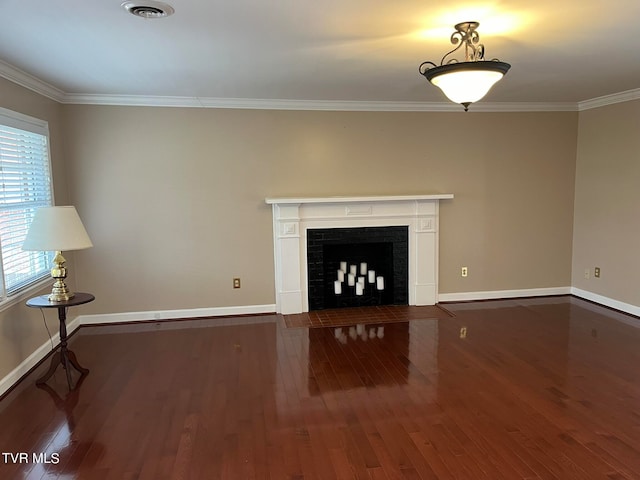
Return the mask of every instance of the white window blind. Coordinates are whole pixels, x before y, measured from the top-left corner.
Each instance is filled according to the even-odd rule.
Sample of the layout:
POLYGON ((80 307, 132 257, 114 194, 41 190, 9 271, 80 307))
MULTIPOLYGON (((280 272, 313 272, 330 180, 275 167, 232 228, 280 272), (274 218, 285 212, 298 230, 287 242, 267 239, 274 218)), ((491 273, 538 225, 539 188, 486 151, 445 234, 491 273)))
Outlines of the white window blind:
POLYGON ((0 301, 49 274, 51 256, 50 252, 24 252, 21 247, 36 210, 41 207, 52 205, 51 169, 50 168, 47 123, 0 108, 0 247, 2 271, 2 289, 0 301))

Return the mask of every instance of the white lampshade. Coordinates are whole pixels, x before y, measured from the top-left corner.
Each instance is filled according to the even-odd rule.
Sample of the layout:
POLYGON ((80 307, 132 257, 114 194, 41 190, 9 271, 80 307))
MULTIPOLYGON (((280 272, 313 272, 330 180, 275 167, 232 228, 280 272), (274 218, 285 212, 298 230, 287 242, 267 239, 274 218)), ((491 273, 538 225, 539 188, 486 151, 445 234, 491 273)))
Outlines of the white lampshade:
POLYGON ((54 207, 43 207, 37 210, 22 247, 23 250, 32 251, 69 251, 89 248, 93 245, 86 231, 74 206, 56 206, 54 207))

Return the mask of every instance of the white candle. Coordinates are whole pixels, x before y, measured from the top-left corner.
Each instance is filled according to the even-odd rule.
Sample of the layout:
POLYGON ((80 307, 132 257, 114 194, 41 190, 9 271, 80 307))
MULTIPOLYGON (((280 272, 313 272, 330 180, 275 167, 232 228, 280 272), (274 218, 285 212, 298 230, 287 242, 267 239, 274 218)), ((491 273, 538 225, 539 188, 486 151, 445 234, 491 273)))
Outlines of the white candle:
POLYGON ((338 295, 342 293, 342 283, 338 280, 337 279, 334 283, 334 293, 338 295))
POLYGON ((349 330, 349 336, 353 339, 355 340, 357 337, 356 328, 354 327, 350 327, 349 330))
POLYGON ((364 325, 362 324, 357 324, 356 327, 356 331, 358 335, 362 334, 364 331, 364 325))
POLYGON ((357 283, 356 286, 356 295, 359 296, 363 295, 363 286, 361 283, 357 283))
POLYGON ((350 286, 354 286, 355 284, 355 277, 352 273, 348 274, 348 285, 350 286))
POLYGON ((338 269, 337 274, 338 281, 343 282, 344 282, 344 278, 345 272, 343 270, 339 270, 338 269))
POLYGON ((375 271, 373 270, 369 270, 368 273, 368 282, 370 283, 374 283, 375 281, 375 271))
POLYGON ((338 339, 342 336, 342 328, 336 328, 334 332, 335 338, 338 339))
POLYGON ((340 270, 346 273, 347 267, 347 262, 345 261, 341 261, 340 264, 340 270))
POLYGON ((361 263, 360 264, 360 274, 362 275, 366 275, 367 271, 367 263, 363 262, 361 263))
POLYGON ((384 328, 385 327, 381 326, 377 328, 377 337, 381 339, 382 338, 384 337, 384 328))
POLYGON ((357 275, 357 266, 355 265, 351 265, 350 268, 350 274, 355 275, 353 276, 357 275))
POLYGON ((361 284, 363 287, 364 289, 365 279, 364 277, 360 276, 357 280, 359 284, 361 284))
POLYGON ((376 288, 379 290, 384 290, 384 277, 382 276, 378 276, 376 279, 376 288))

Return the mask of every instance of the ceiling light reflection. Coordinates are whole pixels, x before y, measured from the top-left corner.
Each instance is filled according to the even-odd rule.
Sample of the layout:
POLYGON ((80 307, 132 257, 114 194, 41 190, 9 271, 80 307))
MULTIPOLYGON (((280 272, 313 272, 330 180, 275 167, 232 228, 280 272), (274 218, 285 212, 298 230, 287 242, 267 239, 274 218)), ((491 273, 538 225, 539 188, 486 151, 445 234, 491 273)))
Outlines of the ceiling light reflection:
POLYGON ((478 21, 482 26, 483 36, 501 36, 508 35, 525 30, 533 21, 533 14, 529 12, 501 12, 494 6, 469 6, 430 15, 424 24, 437 26, 420 30, 414 33, 415 38, 443 41, 451 35, 450 25, 471 20, 478 21))

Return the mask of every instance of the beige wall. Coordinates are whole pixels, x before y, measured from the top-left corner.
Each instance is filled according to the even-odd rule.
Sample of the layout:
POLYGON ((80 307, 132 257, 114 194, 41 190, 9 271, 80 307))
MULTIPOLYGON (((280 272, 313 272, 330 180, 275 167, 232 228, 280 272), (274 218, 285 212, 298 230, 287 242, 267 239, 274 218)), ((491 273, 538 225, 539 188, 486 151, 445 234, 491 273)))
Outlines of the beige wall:
MULTIPOLYGON (((67 200, 66 174, 62 154, 63 149, 60 118, 61 106, 56 102, 32 92, 0 77, 0 107, 5 108, 27 115, 48 121, 50 133, 50 150, 54 181, 54 193, 59 204, 65 204, 67 200)), ((26 307, 22 300, 15 305, 0 311, 0 380, 7 375, 49 339, 40 312, 26 307)), ((48 325, 53 335, 58 329, 57 317, 54 312, 47 312, 46 316, 48 325)), ((73 257, 69 256, 69 265, 72 265, 73 257)), ((31 292, 35 295, 43 292, 31 292)), ((71 285, 74 279, 70 279, 71 285)))
MULTIPOLYGON (((440 287, 441 293, 565 286, 570 285, 577 113, 384 113, 267 111, 62 105, 0 78, 0 106, 49 121, 56 203, 76 205, 96 246, 68 256, 72 286, 97 294, 97 301, 70 313, 102 313, 266 304, 274 303, 271 210, 264 202, 266 196, 306 196, 433 193, 455 193, 456 199, 441 204, 440 287), (233 291, 230 279, 241 276, 244 287, 233 291), (463 280, 458 274, 462 265, 469 266, 469 277, 463 280)), ((39 313, 20 304, 0 312, 0 378, 8 374, 48 339, 39 313)), ((57 330, 55 316, 47 314, 51 331, 57 330)))
POLYGON ((585 111, 580 114, 577 152, 573 264, 573 285, 578 288, 636 306, 640 305, 640 100, 585 111), (597 266, 601 268, 601 278, 593 278, 593 269, 597 266), (584 274, 586 269, 590 269, 590 278, 586 279, 584 274))
POLYGON ((577 113, 470 113, 316 112, 63 105, 70 199, 76 204, 96 247, 76 254, 76 276, 81 289, 96 293, 97 300, 86 309, 98 313, 264 304, 274 304, 273 246, 270 208, 263 203, 266 196, 306 196, 435 193, 455 193, 455 199, 441 204, 440 293, 570 286, 577 113), (236 276, 242 277, 242 289, 233 291, 231 279, 236 276), (469 266, 469 277, 463 280, 459 274, 461 265, 469 266))

